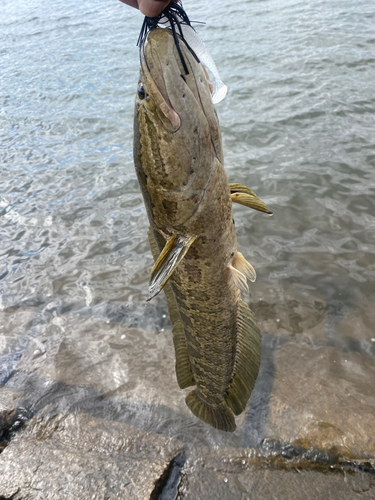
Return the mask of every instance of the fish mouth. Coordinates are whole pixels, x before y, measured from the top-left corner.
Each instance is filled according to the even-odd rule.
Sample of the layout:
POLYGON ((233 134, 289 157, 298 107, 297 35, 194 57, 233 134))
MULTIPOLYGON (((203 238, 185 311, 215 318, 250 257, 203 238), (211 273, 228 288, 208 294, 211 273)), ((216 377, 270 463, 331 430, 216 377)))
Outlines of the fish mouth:
POLYGON ((194 108, 198 107, 202 109, 200 94, 195 77, 195 70, 199 63, 195 61, 182 40, 180 40, 180 47, 185 59, 189 72, 186 73, 178 53, 172 33, 169 29, 161 28, 156 28, 149 33, 145 42, 141 48, 141 78, 146 94, 154 104, 153 111, 156 111, 164 127, 172 133, 177 132, 181 126, 181 117, 194 112, 194 108))
POLYGON ((145 89, 147 97, 151 99, 153 103, 159 118, 166 129, 173 133, 178 131, 181 126, 181 120, 179 115, 174 108, 171 102, 170 93, 165 80, 165 74, 169 68, 169 55, 171 50, 169 36, 166 36, 165 29, 154 29, 148 36, 145 42, 141 48, 141 79, 145 89))

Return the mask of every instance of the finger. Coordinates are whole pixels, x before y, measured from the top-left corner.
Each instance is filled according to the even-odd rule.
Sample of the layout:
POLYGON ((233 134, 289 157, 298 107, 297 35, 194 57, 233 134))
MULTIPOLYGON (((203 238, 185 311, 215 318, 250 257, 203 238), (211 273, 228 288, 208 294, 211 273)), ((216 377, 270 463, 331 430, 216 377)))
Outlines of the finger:
POLYGON ((137 0, 120 0, 121 2, 138 9, 138 4, 137 0))
POLYGON ((170 0, 138 0, 139 8, 142 13, 146 16, 150 17, 154 17, 160 14, 163 9, 170 3, 170 0))

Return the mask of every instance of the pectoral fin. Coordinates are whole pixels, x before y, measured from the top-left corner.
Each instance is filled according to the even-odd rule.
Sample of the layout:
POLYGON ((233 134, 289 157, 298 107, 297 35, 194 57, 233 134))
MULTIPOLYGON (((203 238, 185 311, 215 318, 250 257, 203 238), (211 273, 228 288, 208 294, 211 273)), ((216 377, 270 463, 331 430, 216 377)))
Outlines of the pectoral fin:
POLYGON ((149 296, 148 301, 157 295, 163 288, 181 261, 196 238, 196 236, 188 237, 177 235, 173 235, 167 242, 155 264, 151 272, 149 287, 149 296))
POLYGON ((256 197, 258 196, 249 188, 248 187, 238 183, 233 183, 229 184, 231 192, 232 193, 242 193, 246 194, 256 197))
POLYGON ((257 195, 249 188, 240 184, 230 184, 231 195, 232 201, 248 207, 268 214, 273 216, 273 212, 269 211, 265 203, 257 197, 257 195))

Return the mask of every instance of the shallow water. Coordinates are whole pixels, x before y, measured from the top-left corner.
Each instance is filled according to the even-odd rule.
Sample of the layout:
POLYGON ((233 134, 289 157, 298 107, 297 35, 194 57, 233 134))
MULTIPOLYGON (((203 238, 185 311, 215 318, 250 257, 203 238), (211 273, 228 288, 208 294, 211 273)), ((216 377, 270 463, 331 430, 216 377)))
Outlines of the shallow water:
POLYGON ((248 184, 276 214, 271 218, 239 206, 234 208, 239 247, 258 272, 249 299, 264 333, 262 368, 249 407, 234 435, 221 433, 196 420, 185 407, 184 398, 175 381, 169 325, 164 298, 158 296, 150 305, 145 303, 152 260, 146 237, 148 222, 134 170, 132 155, 133 103, 138 74, 137 39, 143 16, 118 2, 74 1, 3 1, 0 23, 0 217, 1 383, 24 391, 29 411, 84 411, 181 439, 184 443, 200 447, 258 447, 269 438, 323 448, 320 424, 334 425, 350 450, 370 457, 375 446, 368 433, 375 417, 375 330, 374 326, 375 272, 375 104, 374 5, 370 0, 317 2, 267 0, 241 3, 185 1, 184 5, 191 19, 208 22, 196 27, 212 54, 229 91, 225 100, 217 106, 222 130, 226 170, 230 181, 248 184), (322 410, 333 401, 352 416, 339 421, 322 410), (302 417, 311 414, 316 426, 302 417))

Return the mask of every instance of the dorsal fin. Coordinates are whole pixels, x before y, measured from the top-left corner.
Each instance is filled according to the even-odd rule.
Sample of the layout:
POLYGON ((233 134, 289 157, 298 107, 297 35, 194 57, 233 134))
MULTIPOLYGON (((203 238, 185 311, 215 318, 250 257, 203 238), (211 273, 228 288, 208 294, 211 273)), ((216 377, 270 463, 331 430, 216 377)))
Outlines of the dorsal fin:
MULTIPOLYGON (((185 337, 183 328, 178 311, 176 302, 170 285, 166 283, 164 291, 166 297, 169 314, 172 326, 173 341, 174 345, 176 363, 175 367, 178 385, 182 389, 195 385, 194 379, 189 358, 185 337)), ((160 254, 157 244, 150 228, 148 229, 148 236, 151 252, 156 262, 160 254)))
POLYGON ((195 381, 193 375, 183 328, 179 315, 176 302, 170 285, 167 283, 164 289, 164 292, 166 296, 168 308, 172 325, 173 342, 175 351, 175 366, 177 381, 180 388, 183 389, 195 385, 195 381))
POLYGON ((226 401, 229 407, 235 415, 239 415, 245 408, 248 400, 254 387, 260 366, 261 348, 261 335, 252 312, 245 302, 239 298, 237 316, 237 342, 234 371, 231 384, 227 392, 226 401))

